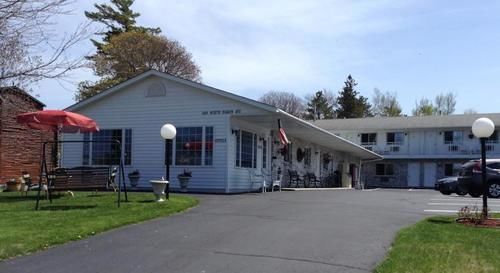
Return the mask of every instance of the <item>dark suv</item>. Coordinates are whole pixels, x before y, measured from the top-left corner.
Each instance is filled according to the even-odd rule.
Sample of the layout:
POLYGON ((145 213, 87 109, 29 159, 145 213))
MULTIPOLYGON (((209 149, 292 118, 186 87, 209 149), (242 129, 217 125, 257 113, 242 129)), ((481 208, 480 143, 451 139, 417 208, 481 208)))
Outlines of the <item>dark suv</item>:
MULTIPOLYGON (((462 169, 459 175, 458 180, 459 185, 465 188, 469 194, 473 197, 478 197, 482 195, 483 191, 482 185, 481 166, 481 160, 472 160, 462 165, 462 169)), ((487 182, 489 186, 489 196, 493 198, 500 198, 500 159, 487 159, 486 163, 487 167, 487 182)))

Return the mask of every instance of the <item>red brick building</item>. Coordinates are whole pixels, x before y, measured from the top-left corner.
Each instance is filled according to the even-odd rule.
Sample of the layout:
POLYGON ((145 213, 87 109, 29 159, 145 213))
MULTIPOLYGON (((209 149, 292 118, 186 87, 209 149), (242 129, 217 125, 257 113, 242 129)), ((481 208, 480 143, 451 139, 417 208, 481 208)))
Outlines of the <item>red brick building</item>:
POLYGON ((53 139, 53 134, 50 132, 46 132, 30 129, 24 125, 16 123, 16 115, 21 113, 42 110, 45 106, 44 104, 26 92, 16 87, 0 87, 0 183, 4 183, 10 179, 17 178, 21 176, 22 171, 27 171, 34 179, 38 179, 40 170, 41 142, 53 139))

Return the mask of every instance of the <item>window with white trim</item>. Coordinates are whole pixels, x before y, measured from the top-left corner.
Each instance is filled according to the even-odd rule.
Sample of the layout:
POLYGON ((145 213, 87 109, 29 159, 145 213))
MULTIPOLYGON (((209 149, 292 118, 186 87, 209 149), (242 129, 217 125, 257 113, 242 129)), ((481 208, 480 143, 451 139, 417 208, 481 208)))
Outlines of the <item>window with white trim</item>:
POLYGON ((262 148, 263 146, 262 153, 262 168, 265 169, 267 168, 267 141, 265 138, 262 142, 262 148))
POLYGON ((131 165, 132 147, 132 129, 102 129, 99 131, 91 134, 89 133, 83 133, 83 141, 95 141, 97 142, 83 143, 82 164, 85 165, 118 165, 121 157, 120 150, 124 152, 124 165, 131 165), (111 141, 118 141, 121 143, 119 144, 111 141))
POLYGON ((402 132, 388 132, 386 136, 386 143, 389 145, 400 145, 404 144, 404 133, 402 132))
POLYGON ((361 145, 376 145, 377 140, 377 134, 375 133, 362 133, 361 136, 361 145))
POLYGON ((236 134, 236 158, 235 162, 237 167, 248 168, 256 168, 257 148, 257 135, 253 133, 242 130, 239 130, 236 134))
POLYGON ((445 131, 443 135, 444 135, 444 144, 461 144, 463 141, 463 132, 461 131, 445 131))
POLYGON ((213 137, 213 127, 204 127, 200 126, 198 127, 181 127, 177 128, 177 132, 175 140, 175 165, 180 166, 190 166, 213 165, 213 148, 214 144, 213 137))
POLYGON ((376 176, 390 176, 394 175, 394 168, 393 164, 376 164, 376 176))

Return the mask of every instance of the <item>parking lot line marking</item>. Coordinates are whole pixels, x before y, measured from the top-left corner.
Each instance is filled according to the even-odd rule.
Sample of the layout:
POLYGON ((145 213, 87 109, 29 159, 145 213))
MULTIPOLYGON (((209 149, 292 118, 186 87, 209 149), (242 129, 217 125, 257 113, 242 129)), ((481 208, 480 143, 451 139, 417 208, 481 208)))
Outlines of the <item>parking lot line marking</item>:
MULTIPOLYGON (((427 203, 427 205, 432 206, 460 206, 477 205, 482 205, 482 201, 481 203, 478 202, 477 204, 467 203, 427 203)), ((500 204, 490 204, 488 201, 488 207, 500 207, 500 204)))
MULTIPOLYGON (((430 212, 434 213, 438 212, 443 213, 458 213, 458 210, 424 210, 424 212, 430 212)), ((491 211, 488 213, 500 213, 500 211, 491 211)))
MULTIPOLYGON (((461 199, 453 198, 431 198, 430 201, 459 201, 470 202, 475 201, 482 202, 482 198, 459 198, 461 199)), ((496 199, 488 198, 488 202, 496 203, 500 203, 500 199, 496 199)))

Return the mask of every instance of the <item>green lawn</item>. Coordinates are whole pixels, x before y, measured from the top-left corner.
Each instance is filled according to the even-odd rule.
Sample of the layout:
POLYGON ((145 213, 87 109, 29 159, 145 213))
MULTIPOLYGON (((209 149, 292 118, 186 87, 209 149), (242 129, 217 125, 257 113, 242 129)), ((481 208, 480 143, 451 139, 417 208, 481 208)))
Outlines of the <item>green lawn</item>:
POLYGON ((69 241, 76 240, 90 236, 100 232, 121 226, 175 213, 197 205, 197 200, 191 197, 179 195, 171 195, 170 200, 162 203, 153 202, 154 198, 153 193, 128 193, 129 202, 122 202, 120 209, 116 207, 116 193, 108 192, 99 193, 75 192, 75 198, 66 195, 55 198, 51 204, 46 200, 41 200, 41 210, 34 211, 35 201, 33 192, 27 197, 22 197, 18 191, 10 193, 0 193, 0 260, 19 255, 24 255, 31 252, 69 241))
POLYGON ((500 229, 470 227, 455 223, 455 217, 438 216, 426 219, 412 226, 405 228, 399 232, 387 257, 376 269, 376 273, 415 273, 419 272, 434 273, 473 273, 500 272, 500 229))

